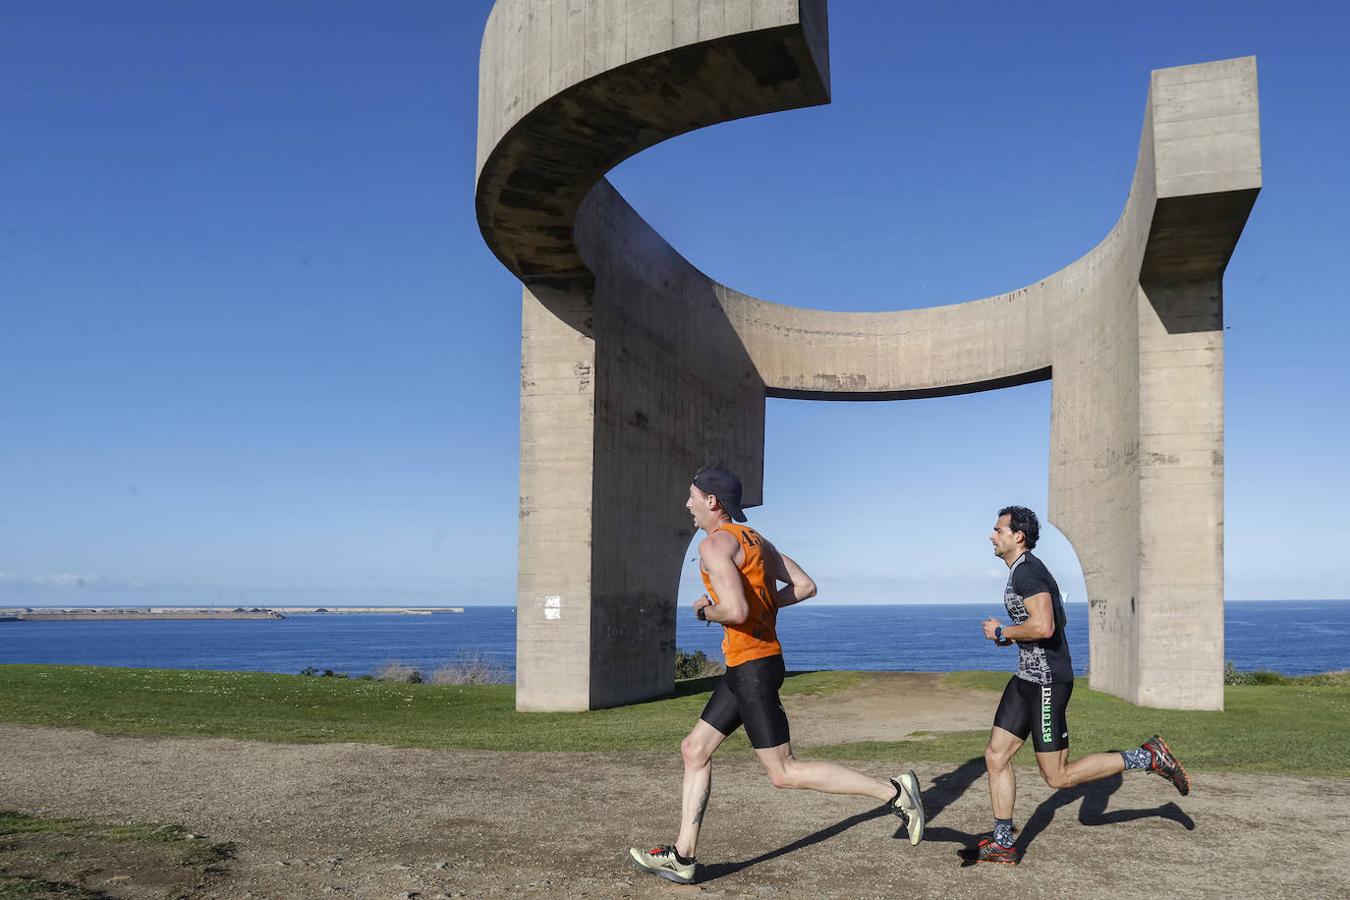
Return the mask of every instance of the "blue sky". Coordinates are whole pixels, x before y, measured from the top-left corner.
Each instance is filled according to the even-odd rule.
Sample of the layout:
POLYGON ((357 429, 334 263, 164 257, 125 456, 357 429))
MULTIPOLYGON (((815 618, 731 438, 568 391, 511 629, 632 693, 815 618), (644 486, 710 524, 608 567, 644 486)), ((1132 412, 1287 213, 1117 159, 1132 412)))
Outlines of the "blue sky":
MULTIPOLYGON (((477 52, 490 1, 359 3, 11 2, 0 18, 0 567, 0 603, 514 603, 520 287, 483 246, 473 215, 477 52)), ((1350 494, 1345 466, 1348 312, 1342 262, 1350 245, 1347 14, 1337 4, 1179 3, 924 6, 836 1, 830 10, 833 104, 718 126, 649 149, 609 174, 622 193, 689 259, 719 281, 779 302, 836 309, 896 309, 970 300, 1030 283, 1081 256, 1111 228, 1127 196, 1150 69, 1255 53, 1259 64, 1265 185, 1227 274, 1226 570, 1229 598, 1350 598, 1340 522, 1350 494)), ((817 576, 824 602, 996 600, 1003 576, 985 541, 996 508, 1011 501, 1045 507, 1049 384, 956 398, 871 404, 770 401, 765 505, 751 519, 817 576)), ((1042 548, 1064 587, 1083 600, 1079 562, 1053 530, 1042 548)))

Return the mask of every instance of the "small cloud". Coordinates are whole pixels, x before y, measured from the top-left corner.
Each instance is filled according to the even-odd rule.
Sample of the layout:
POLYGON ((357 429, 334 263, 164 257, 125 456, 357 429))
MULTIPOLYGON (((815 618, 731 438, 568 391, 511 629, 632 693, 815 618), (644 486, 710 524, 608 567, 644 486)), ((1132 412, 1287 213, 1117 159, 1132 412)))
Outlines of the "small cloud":
POLYGON ((79 590, 99 581, 98 576, 65 573, 42 575, 23 575, 11 573, 0 573, 0 590, 21 590, 39 592, 62 592, 79 590))

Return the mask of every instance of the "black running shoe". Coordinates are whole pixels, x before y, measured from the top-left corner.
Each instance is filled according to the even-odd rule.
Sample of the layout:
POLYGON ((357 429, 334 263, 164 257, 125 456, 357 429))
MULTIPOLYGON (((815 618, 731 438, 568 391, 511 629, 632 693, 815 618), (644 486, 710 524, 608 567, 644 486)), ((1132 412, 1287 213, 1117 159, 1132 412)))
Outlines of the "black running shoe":
POLYGON ((1159 775, 1174 785, 1181 795, 1188 795, 1190 790, 1190 780, 1183 766, 1176 760, 1166 742, 1157 734, 1140 746, 1150 753, 1151 760, 1149 770, 1159 775))
POLYGON ((1002 845, 990 838, 980 840, 974 857, 976 861, 1009 865, 1017 865, 1020 860, 1020 855, 1015 847, 1002 845))

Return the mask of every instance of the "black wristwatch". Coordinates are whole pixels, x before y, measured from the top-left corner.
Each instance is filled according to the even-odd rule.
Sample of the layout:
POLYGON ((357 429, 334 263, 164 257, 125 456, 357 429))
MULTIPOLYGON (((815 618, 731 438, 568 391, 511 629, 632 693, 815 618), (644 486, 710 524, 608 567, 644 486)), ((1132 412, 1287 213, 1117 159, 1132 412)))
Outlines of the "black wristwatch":
POLYGON ((995 640, 996 644, 1003 642, 1002 626, 996 626, 995 633, 995 640))

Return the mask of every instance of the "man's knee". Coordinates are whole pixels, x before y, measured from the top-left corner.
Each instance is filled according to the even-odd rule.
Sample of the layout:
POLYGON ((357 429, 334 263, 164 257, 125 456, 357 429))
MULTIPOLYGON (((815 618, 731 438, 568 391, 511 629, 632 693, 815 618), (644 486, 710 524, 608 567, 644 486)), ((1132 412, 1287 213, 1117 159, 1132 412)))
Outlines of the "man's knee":
POLYGON ((1001 770, 1007 767, 1015 750, 1011 752, 1004 748, 998 747, 991 743, 987 746, 984 754, 987 768, 991 770, 1001 770))
POLYGON ((779 766, 767 767, 766 770, 769 778, 774 787, 780 789, 790 789, 798 787, 798 783, 793 772, 789 766, 779 766))
POLYGON ((1046 784, 1053 789, 1057 790, 1064 789, 1074 786, 1073 782, 1068 776, 1067 771, 1062 767, 1052 768, 1041 767, 1041 774, 1046 784))
POLYGON ((681 744, 681 754, 684 764, 688 768, 700 768, 707 764, 711 756, 710 752, 704 744, 695 740, 691 737, 686 737, 681 744))

